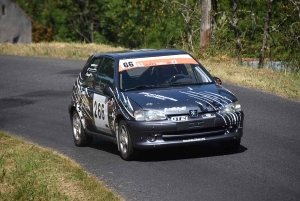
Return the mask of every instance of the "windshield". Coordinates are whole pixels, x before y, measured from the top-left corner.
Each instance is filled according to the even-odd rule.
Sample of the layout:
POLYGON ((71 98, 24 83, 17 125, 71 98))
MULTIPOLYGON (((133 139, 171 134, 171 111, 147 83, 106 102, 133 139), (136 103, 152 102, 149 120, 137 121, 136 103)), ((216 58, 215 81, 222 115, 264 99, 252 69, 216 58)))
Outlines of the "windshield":
POLYGON ((205 71, 195 60, 190 57, 192 62, 186 63, 181 63, 177 62, 174 64, 165 64, 168 62, 158 62, 156 63, 152 61, 150 62, 154 65, 145 66, 143 63, 137 63, 141 65, 135 67, 133 62, 126 62, 120 63, 119 71, 120 75, 120 89, 126 91, 130 90, 147 88, 162 87, 175 86, 199 84, 211 83, 213 81, 210 77, 205 71))

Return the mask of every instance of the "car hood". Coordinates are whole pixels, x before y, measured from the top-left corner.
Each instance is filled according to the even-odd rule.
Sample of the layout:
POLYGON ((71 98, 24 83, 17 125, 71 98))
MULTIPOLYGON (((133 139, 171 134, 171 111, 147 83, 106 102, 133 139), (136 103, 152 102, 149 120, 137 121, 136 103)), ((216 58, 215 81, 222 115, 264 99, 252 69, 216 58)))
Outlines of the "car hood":
POLYGON ((182 86, 178 87, 162 88, 158 88, 145 90, 125 92, 123 93, 132 101, 133 101, 145 110, 163 110, 165 114, 180 114, 189 113, 190 110, 196 110, 199 112, 211 112, 218 111, 222 107, 227 104, 238 100, 230 91, 223 87, 213 84, 204 84, 206 85, 182 86))

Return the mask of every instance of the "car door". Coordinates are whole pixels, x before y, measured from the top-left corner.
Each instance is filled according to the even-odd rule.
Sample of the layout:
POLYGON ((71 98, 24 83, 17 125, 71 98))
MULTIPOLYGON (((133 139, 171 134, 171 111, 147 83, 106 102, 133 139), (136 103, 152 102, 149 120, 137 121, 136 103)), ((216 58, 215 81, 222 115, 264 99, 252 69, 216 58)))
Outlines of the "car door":
POLYGON ((110 108, 112 105, 112 99, 107 96, 103 94, 104 87, 108 84, 113 87, 114 79, 114 69, 115 61, 111 58, 104 58, 99 71, 95 78, 95 91, 93 99, 93 113, 94 123, 97 131, 102 133, 111 134, 112 134, 112 118, 113 113, 110 108))
POLYGON ((95 78, 100 68, 103 57, 95 57, 91 59, 91 60, 85 68, 81 75, 81 86, 79 90, 80 90, 81 101, 79 105, 79 108, 86 122, 86 126, 88 130, 94 130, 93 121, 93 109, 92 111, 93 106, 93 102, 95 82, 95 78))

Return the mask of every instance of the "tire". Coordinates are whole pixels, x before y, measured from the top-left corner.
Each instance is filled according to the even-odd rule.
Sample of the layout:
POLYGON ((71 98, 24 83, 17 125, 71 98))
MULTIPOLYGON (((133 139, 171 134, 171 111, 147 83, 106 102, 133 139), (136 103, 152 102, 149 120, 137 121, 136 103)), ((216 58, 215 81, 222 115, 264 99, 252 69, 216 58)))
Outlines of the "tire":
POLYGON ((124 160, 128 161, 133 160, 136 156, 137 151, 132 147, 131 137, 127 127, 127 123, 123 120, 121 120, 119 124, 118 131, 118 143, 121 158, 124 160))
POLYGON ((237 152, 240 146, 241 140, 242 139, 239 139, 235 140, 224 142, 221 143, 222 146, 226 151, 237 152))
POLYGON ((77 112, 75 111, 74 110, 72 117, 72 124, 73 136, 75 145, 81 147, 90 145, 92 142, 92 137, 86 135, 84 130, 79 116, 77 112))

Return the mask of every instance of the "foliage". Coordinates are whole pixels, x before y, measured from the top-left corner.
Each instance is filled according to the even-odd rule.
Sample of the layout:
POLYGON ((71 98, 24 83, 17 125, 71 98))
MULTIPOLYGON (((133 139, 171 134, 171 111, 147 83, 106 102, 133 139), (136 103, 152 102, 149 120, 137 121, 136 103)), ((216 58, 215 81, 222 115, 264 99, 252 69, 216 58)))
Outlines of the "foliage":
MULTIPOLYGON (((19 5, 31 18, 33 22, 33 42, 49 41, 70 42, 101 43, 130 48, 174 48, 187 49, 188 37, 192 36, 192 42, 196 55, 199 51, 199 42, 201 14, 201 1, 197 0, 62 0, 58 1, 46 0, 16 0, 19 5)), ((213 0, 215 6, 213 11, 211 12, 216 23, 212 28, 211 43, 206 53, 213 56, 224 55, 236 58, 239 53, 245 58, 257 58, 262 47, 264 28, 264 23, 268 6, 268 1, 254 0, 213 0), (241 52, 236 52, 236 34, 229 21, 236 22, 238 27, 241 52), (237 13, 234 17, 233 2, 237 3, 237 13)), ((300 2, 295 0, 274 0, 269 31, 269 37, 267 45, 266 54, 268 60, 284 61, 293 68, 299 70, 300 46, 300 30, 299 26, 300 16, 300 2)))

